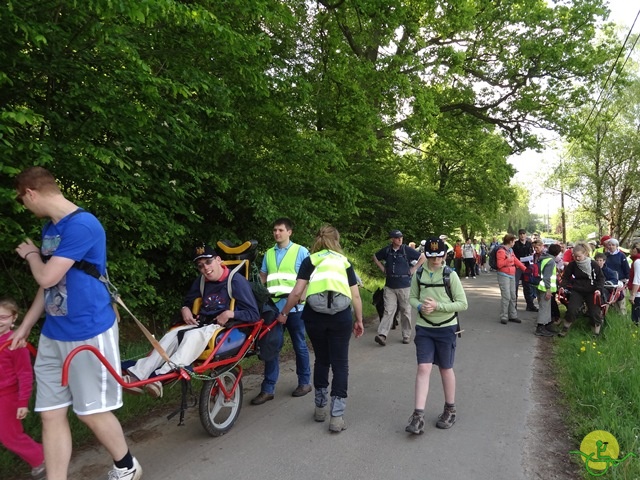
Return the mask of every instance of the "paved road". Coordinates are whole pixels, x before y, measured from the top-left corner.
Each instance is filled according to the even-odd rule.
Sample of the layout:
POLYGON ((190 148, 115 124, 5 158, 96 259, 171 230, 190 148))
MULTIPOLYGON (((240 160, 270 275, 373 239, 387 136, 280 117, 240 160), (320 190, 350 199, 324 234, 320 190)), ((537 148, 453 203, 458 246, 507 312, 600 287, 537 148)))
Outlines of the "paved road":
MULTIPOLYGON (((527 480, 544 477, 526 454, 531 445, 528 417, 535 403, 530 392, 537 341, 545 341, 534 336, 535 314, 521 311, 522 324, 501 325, 498 320, 499 294, 494 274, 485 274, 476 279, 463 280, 471 308, 460 317, 465 333, 458 341, 455 369, 457 380, 457 422, 451 430, 436 430, 435 423, 444 403, 439 373, 434 369, 426 411, 427 431, 421 436, 409 435, 403 430, 413 409, 414 378, 416 366, 414 344, 402 345, 399 331, 391 331, 386 348, 373 343, 377 321, 366 329, 365 336, 351 343, 349 400, 345 418, 349 429, 339 434, 329 434, 327 424, 313 422, 313 395, 293 399, 289 393, 297 386, 293 363, 285 363, 275 400, 260 406, 251 406, 248 401, 258 392, 260 377, 246 376, 244 404, 237 423, 226 436, 210 438, 201 427, 196 411, 188 411, 186 427, 176 427, 176 420, 157 419, 143 428, 128 433, 133 451, 143 464, 145 480, 224 478, 296 480, 300 478, 314 479, 423 479, 427 478, 527 480)), ((74 458, 72 480, 103 478, 108 465, 104 451, 88 451, 74 458)))

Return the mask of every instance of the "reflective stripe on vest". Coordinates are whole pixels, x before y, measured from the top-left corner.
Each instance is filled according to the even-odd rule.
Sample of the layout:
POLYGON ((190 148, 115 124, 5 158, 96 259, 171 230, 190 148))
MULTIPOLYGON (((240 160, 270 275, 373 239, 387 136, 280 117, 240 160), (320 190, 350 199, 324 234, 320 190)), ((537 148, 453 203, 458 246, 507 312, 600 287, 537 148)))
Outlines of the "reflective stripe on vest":
POLYGON ((347 269, 350 265, 346 257, 336 252, 328 250, 323 250, 311 255, 310 259, 315 268, 310 278, 306 294, 310 295, 327 291, 332 291, 340 293, 352 299, 352 296, 347 274, 347 269))
MULTIPOLYGON (((540 263, 540 270, 539 274, 541 278, 541 280, 537 288, 541 291, 546 292, 546 288, 543 275, 544 269, 546 265, 549 261, 556 261, 552 258, 544 258, 540 263)), ((557 276, 556 267, 554 263, 554 265, 550 280, 550 287, 549 292, 553 293, 557 291, 557 276)))
POLYGON ((275 247, 268 250, 266 254, 266 262, 267 274, 266 287, 272 297, 284 297, 291 293, 296 283, 297 273, 295 267, 300 245, 292 243, 285 253, 278 267, 276 260, 276 251, 275 247))

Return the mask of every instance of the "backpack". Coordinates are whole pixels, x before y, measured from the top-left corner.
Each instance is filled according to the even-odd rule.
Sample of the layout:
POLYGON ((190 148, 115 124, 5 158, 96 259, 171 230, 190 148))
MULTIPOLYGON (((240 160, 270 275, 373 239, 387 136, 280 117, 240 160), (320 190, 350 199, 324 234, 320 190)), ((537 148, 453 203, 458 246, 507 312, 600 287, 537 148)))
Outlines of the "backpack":
POLYGON ((497 259, 497 251, 502 248, 506 248, 504 246, 500 245, 498 245, 491 250, 489 254, 489 260, 488 258, 489 267, 493 270, 498 270, 497 259))
POLYGON ((540 267, 539 262, 532 263, 526 270, 525 275, 528 279, 529 285, 537 286, 541 283, 542 279, 540 272, 540 267))
MULTIPOLYGON (((444 287, 446 293, 450 300, 454 301, 450 283, 450 275, 453 269, 445 265, 443 268, 443 284, 430 284, 422 282, 421 278, 423 271, 423 265, 415 273, 418 285, 418 298, 420 295, 420 290, 421 286, 428 287, 444 287)), ((439 323, 433 323, 420 313, 418 314, 429 324, 436 327, 445 324, 458 317, 458 312, 455 312, 451 318, 439 323)), ((458 319, 458 333, 460 330, 460 323, 458 319)), ((458 336, 460 336, 459 332, 458 336)))
POLYGON ((333 315, 346 309, 351 305, 351 298, 341 293, 327 290, 329 291, 326 291, 313 294, 307 297, 305 301, 308 306, 318 313, 333 315))

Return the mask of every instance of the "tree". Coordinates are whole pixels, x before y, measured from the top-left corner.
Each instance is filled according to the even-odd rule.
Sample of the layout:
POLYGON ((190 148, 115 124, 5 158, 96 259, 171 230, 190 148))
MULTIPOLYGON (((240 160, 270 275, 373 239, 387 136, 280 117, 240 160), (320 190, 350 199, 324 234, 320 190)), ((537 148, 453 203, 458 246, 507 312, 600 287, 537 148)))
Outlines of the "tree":
POLYGON ((566 167, 566 186, 573 196, 579 198, 581 208, 590 214, 597 227, 599 236, 606 234, 612 235, 623 243, 632 237, 640 225, 640 103, 640 78, 635 77, 629 85, 613 90, 613 97, 599 110, 596 119, 587 123, 588 110, 584 110, 579 117, 583 122, 582 135, 575 139, 566 167))

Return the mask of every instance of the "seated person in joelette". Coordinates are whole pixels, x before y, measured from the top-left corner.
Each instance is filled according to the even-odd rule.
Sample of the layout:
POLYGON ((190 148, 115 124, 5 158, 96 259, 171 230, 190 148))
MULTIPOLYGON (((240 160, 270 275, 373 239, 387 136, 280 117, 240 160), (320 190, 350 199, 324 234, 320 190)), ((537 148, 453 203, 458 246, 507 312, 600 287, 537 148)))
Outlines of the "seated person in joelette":
MULTIPOLYGON (((197 247, 194 261, 201 274, 193 283, 184 300, 181 315, 185 325, 173 329, 163 336, 159 343, 170 357, 173 365, 189 365, 195 361, 204 350, 214 333, 225 325, 230 318, 245 322, 254 322, 259 320, 260 316, 257 303, 248 280, 240 274, 234 275, 232 279, 232 291, 235 302, 233 311, 229 309, 231 301, 228 291, 227 284, 230 271, 212 247, 208 246, 197 247), (202 305, 196 319, 192 312, 192 308, 196 299, 202 297, 202 305), (204 292, 201 293, 201 276, 205 277, 204 292)), ((173 366, 165 361, 155 349, 148 356, 138 360, 134 366, 128 368, 128 375, 122 376, 126 383, 170 372, 173 366)), ((160 381, 145 385, 145 389, 151 396, 162 397, 162 385, 160 381)), ((140 389, 131 388, 134 393, 141 393, 140 389)))

